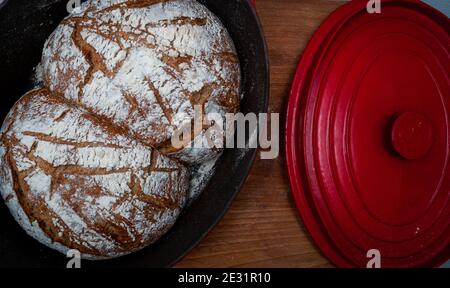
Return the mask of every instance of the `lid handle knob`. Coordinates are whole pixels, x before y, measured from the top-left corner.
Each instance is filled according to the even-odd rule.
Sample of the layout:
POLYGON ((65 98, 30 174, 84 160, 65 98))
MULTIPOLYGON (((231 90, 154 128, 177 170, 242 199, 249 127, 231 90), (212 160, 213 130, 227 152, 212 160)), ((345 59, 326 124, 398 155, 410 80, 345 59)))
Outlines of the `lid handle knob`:
POLYGON ((391 140, 394 148, 400 156, 408 160, 416 160, 425 156, 429 151, 433 143, 433 129, 431 121, 423 115, 415 112, 406 112, 399 116, 395 121, 392 129, 391 140))

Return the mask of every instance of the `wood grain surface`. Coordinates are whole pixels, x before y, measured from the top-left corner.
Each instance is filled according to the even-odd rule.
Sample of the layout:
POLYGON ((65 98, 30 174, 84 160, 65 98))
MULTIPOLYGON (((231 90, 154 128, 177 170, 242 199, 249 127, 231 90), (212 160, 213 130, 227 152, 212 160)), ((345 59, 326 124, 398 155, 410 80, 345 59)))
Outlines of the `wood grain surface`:
MULTIPOLYGON (((330 262, 322 256, 314 245, 304 227, 296 209, 291 195, 283 148, 279 158, 274 160, 263 160, 257 159, 246 183, 224 218, 202 242, 176 266, 181 268, 198 267, 331 267, 330 262)), ((271 70, 271 83, 269 112, 279 112, 281 117, 280 146, 284 147, 284 119, 290 87, 300 55, 314 32, 320 24, 331 12, 344 3, 344 1, 308 0, 257 0, 257 10, 262 23, 269 49, 271 70)))

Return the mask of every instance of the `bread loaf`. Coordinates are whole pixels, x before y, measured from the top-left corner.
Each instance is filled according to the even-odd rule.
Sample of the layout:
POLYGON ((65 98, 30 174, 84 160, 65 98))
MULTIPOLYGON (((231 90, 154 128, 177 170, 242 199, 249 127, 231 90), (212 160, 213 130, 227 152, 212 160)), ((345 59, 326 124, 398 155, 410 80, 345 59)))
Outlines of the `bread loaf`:
MULTIPOLYGON (((74 102, 85 109, 110 121, 143 143, 158 149, 188 163, 198 163, 218 154, 216 149, 173 149, 170 140, 174 131, 194 121, 194 105, 201 105, 205 114, 213 112, 221 114, 239 111, 240 67, 233 43, 228 33, 217 17, 195 0, 161 0, 107 1, 93 0, 87 2, 61 23, 45 44, 42 60, 44 83, 54 93, 74 102)), ((191 137, 205 137, 204 131, 198 131, 191 137)), ((196 139, 197 143, 204 141, 196 139)))
POLYGON ((64 253, 69 249, 78 249, 87 259, 102 259, 121 256, 138 250, 155 241, 170 229, 176 220, 185 202, 189 178, 187 168, 129 137, 124 131, 113 126, 107 119, 88 113, 63 98, 52 95, 46 88, 29 92, 19 100, 9 114, 2 127, 0 137, 0 191, 13 216, 28 234, 48 246, 64 253))
POLYGON ((201 114, 215 113, 223 116, 227 113, 239 111, 240 67, 233 43, 219 19, 195 0, 92 0, 86 2, 61 23, 45 44, 41 64, 44 88, 33 90, 21 98, 11 110, 0 131, 0 192, 16 221, 33 237, 42 243, 63 253, 71 249, 78 249, 86 259, 109 259, 134 252, 156 241, 172 227, 184 206, 189 185, 189 170, 181 163, 200 164, 217 156, 221 149, 193 149, 189 143, 214 142, 223 136, 219 133, 205 133, 210 124, 206 120, 199 129, 191 129, 192 139, 182 148, 173 147, 170 140, 177 130, 193 122, 199 115, 195 115, 195 107, 199 105, 201 114))

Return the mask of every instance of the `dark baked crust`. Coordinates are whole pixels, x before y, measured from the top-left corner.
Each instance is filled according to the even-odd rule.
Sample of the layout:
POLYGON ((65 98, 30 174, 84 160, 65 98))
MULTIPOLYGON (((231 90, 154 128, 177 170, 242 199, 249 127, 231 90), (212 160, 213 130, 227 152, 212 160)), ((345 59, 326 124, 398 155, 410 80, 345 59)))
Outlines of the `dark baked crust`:
POLYGON ((102 121, 96 117, 71 105, 61 98, 51 95, 45 88, 30 92, 19 100, 6 120, 2 130, 0 146, 0 185, 3 196, 12 213, 32 236, 47 245, 63 252, 70 248, 79 250, 89 258, 109 258, 127 254, 142 248, 155 241, 170 229, 184 205, 188 183, 188 170, 178 163, 166 158, 150 148, 143 146, 102 121), (15 200, 22 210, 17 210, 17 205, 11 205, 15 200))
MULTIPOLYGON (((45 45, 42 61, 46 86, 53 92, 73 101, 91 112, 109 119, 115 125, 120 126, 142 142, 155 148, 164 148, 163 151, 180 151, 167 146, 175 130, 194 120, 194 105, 201 105, 205 114, 212 112, 221 114, 234 113, 239 110, 240 66, 231 38, 217 17, 196 1, 192 0, 158 1, 143 1, 135 0, 108 6, 100 1, 92 1, 84 6, 81 12, 64 20, 45 45)), ((216 154, 215 150, 205 151, 188 150, 180 160, 190 163, 196 163, 205 160, 200 155, 207 153, 216 154)), ((183 152, 172 155, 177 158, 183 152)), ((197 132, 192 138, 202 134, 197 132)))
MULTIPOLYGON (((64 20, 50 37, 45 46, 42 61, 45 88, 31 91, 22 97, 13 108, 4 123, 0 135, 0 191, 13 216, 27 233, 42 243, 63 253, 71 249, 78 249, 86 259, 102 259, 116 257, 136 251, 157 240, 172 227, 185 203, 189 179, 187 168, 180 162, 197 163, 216 155, 221 151, 206 149, 187 149, 175 149, 170 142, 173 132, 194 120, 194 105, 200 105, 204 114, 214 112, 222 115, 239 110, 239 95, 240 77, 239 62, 230 37, 218 19, 202 5, 192 0, 130 0, 111 5, 110 1, 91 0, 83 5, 80 11, 64 20)), ((207 121, 202 128, 191 132, 196 141, 204 141, 207 121)))

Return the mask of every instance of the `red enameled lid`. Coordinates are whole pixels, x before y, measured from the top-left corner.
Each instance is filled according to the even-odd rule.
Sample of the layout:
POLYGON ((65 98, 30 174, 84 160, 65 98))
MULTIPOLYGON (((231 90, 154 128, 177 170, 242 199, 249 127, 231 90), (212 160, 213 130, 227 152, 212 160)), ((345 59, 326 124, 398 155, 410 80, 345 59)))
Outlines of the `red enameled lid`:
POLYGON ((437 266, 450 258, 450 50, 450 21, 446 16, 420 1, 406 0, 391 0, 381 1, 381 14, 369 14, 366 9, 367 1, 356 0, 344 5, 329 16, 314 35, 303 55, 293 84, 288 107, 286 138, 286 152, 292 191, 302 218, 318 247, 335 265, 343 267, 367 267, 367 252, 372 249, 380 250, 382 267, 402 267, 437 266))

